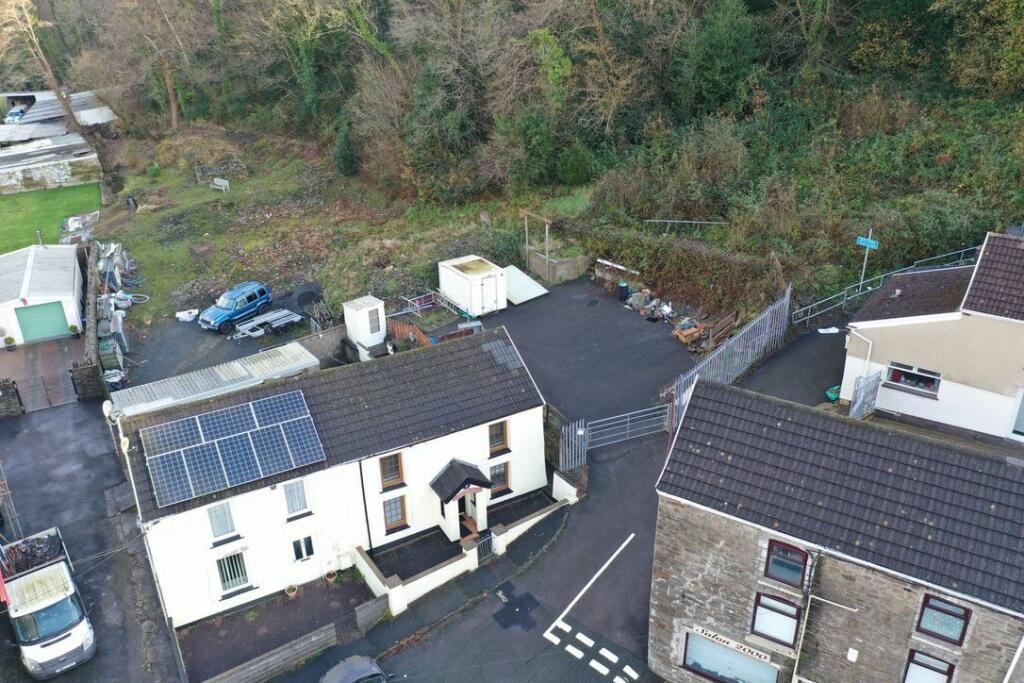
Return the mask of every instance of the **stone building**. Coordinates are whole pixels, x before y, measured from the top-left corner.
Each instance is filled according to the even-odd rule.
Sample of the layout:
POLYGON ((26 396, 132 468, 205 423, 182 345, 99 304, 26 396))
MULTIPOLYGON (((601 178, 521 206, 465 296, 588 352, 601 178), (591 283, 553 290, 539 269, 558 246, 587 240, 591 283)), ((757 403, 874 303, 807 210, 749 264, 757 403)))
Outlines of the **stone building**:
POLYGON ((746 683, 1024 683, 1024 578, 1022 559, 1024 461, 1017 450, 952 444, 895 430, 883 423, 855 421, 737 389, 697 382, 658 483, 659 504, 650 611, 649 665, 668 681, 746 683))

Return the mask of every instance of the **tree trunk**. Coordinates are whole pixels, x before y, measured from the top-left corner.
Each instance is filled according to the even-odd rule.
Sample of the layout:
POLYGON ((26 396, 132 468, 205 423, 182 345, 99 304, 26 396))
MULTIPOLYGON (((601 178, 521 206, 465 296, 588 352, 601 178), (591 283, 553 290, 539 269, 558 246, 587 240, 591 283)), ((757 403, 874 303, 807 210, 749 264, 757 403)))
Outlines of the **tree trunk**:
POLYGON ((160 67, 167 94, 170 117, 170 128, 175 129, 179 128, 179 111, 177 95, 174 85, 174 78, 170 63, 165 58, 160 57, 160 67))

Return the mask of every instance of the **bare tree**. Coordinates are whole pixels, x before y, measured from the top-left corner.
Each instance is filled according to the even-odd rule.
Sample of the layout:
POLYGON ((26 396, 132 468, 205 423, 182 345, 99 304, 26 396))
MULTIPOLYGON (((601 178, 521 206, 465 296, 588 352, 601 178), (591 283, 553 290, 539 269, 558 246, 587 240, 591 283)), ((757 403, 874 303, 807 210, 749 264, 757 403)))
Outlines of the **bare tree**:
POLYGON ((74 114, 69 96, 63 89, 41 44, 39 32, 48 25, 40 17, 32 0, 0 0, 0 57, 8 56, 12 53, 19 53, 34 62, 49 87, 54 93, 65 112, 68 128, 76 132, 81 132, 81 128, 74 114))

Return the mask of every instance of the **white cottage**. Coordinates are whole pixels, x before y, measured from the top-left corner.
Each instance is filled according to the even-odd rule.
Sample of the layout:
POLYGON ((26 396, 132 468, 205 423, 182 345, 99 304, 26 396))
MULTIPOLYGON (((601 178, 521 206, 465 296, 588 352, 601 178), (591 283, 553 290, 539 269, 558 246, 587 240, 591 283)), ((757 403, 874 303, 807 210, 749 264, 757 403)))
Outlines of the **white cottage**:
POLYGON ((78 247, 73 245, 35 245, 0 255, 0 346, 6 337, 14 338, 14 344, 24 344, 72 335, 72 326, 80 332, 83 328, 82 317, 83 279, 77 256, 78 247))
POLYGON ((879 410, 1013 440, 1024 440, 1024 238, 990 232, 982 248, 976 265, 905 273, 891 277, 863 306, 850 322, 841 399, 854 400, 858 385, 874 385, 858 378, 880 377, 876 406, 879 410))
POLYGON ((126 457, 138 507, 139 520, 167 616, 176 628, 357 563, 375 592, 395 591, 390 600, 393 613, 427 589, 400 593, 400 582, 383 585, 364 564, 377 549, 427 533, 439 533, 456 546, 488 529, 488 511, 547 485, 543 427, 544 400, 506 331, 502 328, 438 345, 371 361, 276 381, 214 400, 118 421, 122 454, 126 457))

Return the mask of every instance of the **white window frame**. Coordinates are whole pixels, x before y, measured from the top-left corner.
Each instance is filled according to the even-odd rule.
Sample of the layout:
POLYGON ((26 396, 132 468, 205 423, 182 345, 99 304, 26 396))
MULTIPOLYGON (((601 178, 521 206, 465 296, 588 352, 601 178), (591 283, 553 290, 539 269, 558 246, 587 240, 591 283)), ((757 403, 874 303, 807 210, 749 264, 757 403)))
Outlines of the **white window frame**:
POLYGON ((211 533, 215 540, 225 538, 237 533, 232 514, 229 501, 224 502, 207 508, 208 520, 209 520, 211 533), (230 528, 225 532, 218 534, 214 515, 219 513, 225 510, 227 523, 230 528))
POLYGON ((380 311, 375 307, 369 310, 368 315, 369 330, 370 334, 378 334, 381 330, 380 311))
POLYGON ((904 363, 890 361, 887 367, 885 378, 885 383, 890 387, 905 390, 930 396, 937 397, 941 383, 941 374, 931 370, 921 368, 904 363), (902 373, 909 373, 931 378, 935 380, 934 389, 930 389, 918 387, 903 383, 892 379, 892 375, 894 371, 902 373))
POLYGON ((304 513, 309 511, 309 505, 304 484, 304 480, 295 480, 297 481, 288 482, 283 485, 287 516, 290 518, 304 513), (301 497, 302 507, 292 510, 292 497, 289 492, 297 489, 301 497))
POLYGON ((218 581, 222 594, 228 594, 243 589, 252 585, 245 559, 244 551, 240 551, 217 558, 215 564, 218 581), (241 576, 237 576, 229 581, 240 581, 239 583, 228 586, 225 583, 225 575, 230 570, 234 570, 231 572, 237 574, 239 566, 241 570, 241 576), (228 564, 235 558, 238 560, 233 567, 228 564))
POLYGON ((312 557, 315 553, 315 546, 311 536, 305 536, 305 537, 293 540, 292 547, 293 559, 297 562, 305 561, 312 557))

